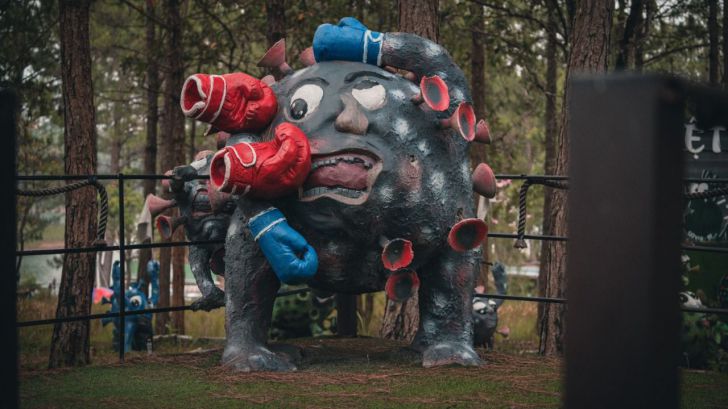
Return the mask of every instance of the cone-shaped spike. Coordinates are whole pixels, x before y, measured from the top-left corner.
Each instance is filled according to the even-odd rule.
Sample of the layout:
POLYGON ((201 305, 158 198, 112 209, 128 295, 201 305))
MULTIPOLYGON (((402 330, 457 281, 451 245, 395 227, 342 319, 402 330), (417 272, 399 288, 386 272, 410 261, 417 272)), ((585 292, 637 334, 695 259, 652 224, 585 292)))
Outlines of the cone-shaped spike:
POLYGON ((177 217, 159 216, 156 220, 156 226, 162 238, 166 239, 170 239, 176 229, 186 222, 186 217, 177 217))
POLYGON ((219 150, 223 149, 226 145, 228 139, 230 138, 231 134, 223 131, 219 131, 216 135, 216 148, 219 150))
POLYGON ((412 98, 412 101, 417 104, 424 102, 432 109, 435 111, 444 111, 449 107, 450 101, 448 88, 446 84, 439 76, 436 75, 431 77, 422 77, 420 84, 420 93, 412 98))
POLYGON ((488 124, 484 119, 480 119, 477 123, 476 128, 474 141, 482 143, 489 144, 491 143, 490 132, 488 124))
POLYGON ((276 82, 276 80, 274 76, 272 75, 266 75, 261 79, 261 83, 262 82, 269 86, 276 82))
POLYGON ((466 141, 472 141, 475 137, 475 117, 472 105, 466 102, 462 102, 457 108, 450 118, 441 120, 440 125, 444 128, 451 128, 456 130, 466 141))
POLYGON ((316 62, 314 55, 312 46, 307 48, 305 49, 299 54, 299 61, 306 66, 311 66, 317 63, 316 62))
POLYGON ((282 76, 292 71, 291 67, 286 62, 286 46, 285 39, 280 39, 270 48, 257 64, 259 67, 270 68, 278 71, 282 76))
POLYGON ((448 235, 448 243, 456 252, 461 252, 473 249, 480 245, 484 239, 488 231, 487 226, 483 220, 475 218, 470 218, 462 220, 454 225, 448 235))
POLYGON ((420 285, 420 281, 415 271, 408 269, 401 269, 391 274, 388 279, 385 286, 385 291, 389 299, 400 302, 409 298, 415 294, 420 285))
POLYGON ((404 239, 397 238, 390 241, 384 246, 381 257, 383 263, 386 269, 393 271, 409 266, 413 259, 414 255, 411 241, 404 239))
POLYGON ((151 216, 155 217, 160 214, 166 210, 176 206, 176 202, 173 200, 168 200, 152 194, 148 194, 145 202, 145 206, 149 209, 151 216))
POLYGON ((491 168, 486 163, 480 163, 473 172, 472 176, 473 190, 477 193, 489 199, 495 197, 497 191, 496 178, 491 168))

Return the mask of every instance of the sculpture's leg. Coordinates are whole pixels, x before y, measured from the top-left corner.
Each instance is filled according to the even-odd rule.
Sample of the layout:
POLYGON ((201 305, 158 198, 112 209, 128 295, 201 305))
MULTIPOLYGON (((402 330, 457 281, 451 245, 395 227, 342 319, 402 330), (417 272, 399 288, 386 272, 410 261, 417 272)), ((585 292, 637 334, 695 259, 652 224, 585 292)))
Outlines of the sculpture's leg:
POLYGON ((224 292, 216 286, 212 278, 209 262, 212 255, 212 251, 206 248, 198 246, 191 246, 189 249, 189 263, 197 284, 202 294, 201 298, 193 302, 191 306, 192 310, 203 310, 207 311, 224 306, 225 304, 224 292))
POLYGON ((225 272, 226 329, 227 341, 222 358, 223 365, 231 367, 236 370, 248 372, 253 371, 287 371, 297 369, 286 355, 273 353, 266 345, 268 332, 270 325, 275 294, 278 290, 280 283, 265 259, 257 244, 249 234, 246 227, 242 210, 238 207, 232 217, 226 240, 225 272))
POLYGON ((419 302, 420 316, 419 328, 412 345, 414 349, 421 351, 423 355, 423 366, 427 367, 454 364, 473 366, 483 364, 472 347, 473 339, 471 295, 473 288, 473 281, 478 269, 479 253, 473 251, 458 253, 447 247, 442 255, 434 257, 432 261, 421 269, 420 276, 419 302))

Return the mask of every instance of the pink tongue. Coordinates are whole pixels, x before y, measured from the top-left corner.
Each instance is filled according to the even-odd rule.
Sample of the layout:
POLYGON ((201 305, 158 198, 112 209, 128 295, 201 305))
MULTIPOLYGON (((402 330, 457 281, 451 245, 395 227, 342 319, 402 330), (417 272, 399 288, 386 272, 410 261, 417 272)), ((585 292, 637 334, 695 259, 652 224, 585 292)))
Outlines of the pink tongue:
POLYGON ((309 188, 325 186, 328 187, 335 187, 335 186, 358 190, 365 190, 367 187, 367 171, 358 164, 353 164, 341 162, 334 166, 325 166, 317 169, 310 175, 306 181, 304 188, 309 188))

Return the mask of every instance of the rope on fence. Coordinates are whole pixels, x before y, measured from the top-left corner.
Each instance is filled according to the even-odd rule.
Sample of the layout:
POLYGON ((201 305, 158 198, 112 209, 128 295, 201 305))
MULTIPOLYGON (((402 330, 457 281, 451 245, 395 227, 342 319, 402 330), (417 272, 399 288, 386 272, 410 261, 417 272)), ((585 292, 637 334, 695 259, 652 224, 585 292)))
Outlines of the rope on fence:
POLYGON ((24 190, 16 188, 17 194, 22 196, 35 197, 51 196, 66 193, 87 186, 93 186, 98 192, 100 199, 99 221, 97 229, 97 238, 94 243, 95 246, 105 246, 105 233, 107 225, 108 213, 108 196, 105 187, 100 183, 93 176, 88 179, 58 187, 35 190, 24 190))
POLYGON ((514 247, 520 249, 528 247, 525 241, 526 209, 527 194, 531 185, 542 185, 548 187, 564 190, 568 190, 568 183, 563 181, 550 180, 546 179, 526 179, 519 190, 519 210, 517 232, 517 238, 514 247))

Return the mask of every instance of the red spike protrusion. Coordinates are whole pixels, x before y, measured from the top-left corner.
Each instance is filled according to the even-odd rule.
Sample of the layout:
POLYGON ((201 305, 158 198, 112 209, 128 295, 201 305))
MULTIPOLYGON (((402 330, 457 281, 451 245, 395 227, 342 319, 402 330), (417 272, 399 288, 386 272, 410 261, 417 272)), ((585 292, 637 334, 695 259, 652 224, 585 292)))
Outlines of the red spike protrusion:
POLYGON ((455 130, 467 141, 472 141, 475 137, 475 115, 471 104, 463 101, 457 108, 450 118, 442 119, 440 122, 440 126, 444 128, 451 128, 455 130))
POLYGON ((162 238, 166 239, 170 239, 174 233, 174 231, 182 225, 183 225, 186 220, 186 217, 177 217, 159 216, 156 220, 156 227, 162 238))
POLYGON ((410 265, 414 257, 411 241, 404 239, 397 238, 390 241, 384 246, 381 257, 384 267, 388 270, 395 271, 410 265))
POLYGON ((388 279, 385 286, 385 291, 389 299, 399 302, 403 301, 413 296, 417 291, 420 285, 420 281, 415 271, 410 269, 401 269, 391 274, 388 279))
POLYGON ((145 205, 149 211, 153 218, 160 214, 166 210, 176 206, 177 205, 176 201, 164 199, 158 196, 152 194, 148 194, 145 201, 145 205))
POLYGON ((450 101, 449 93, 447 85, 439 76, 436 75, 431 77, 422 77, 420 84, 420 93, 412 97, 412 102, 416 104, 420 104, 424 101, 433 111, 444 111, 449 107, 450 101))
POLYGON ((286 63, 286 44, 285 39, 280 39, 270 48, 257 64, 259 67, 270 68, 277 72, 276 78, 279 78, 286 75, 292 71, 292 68, 286 63))
POLYGON ((488 124, 484 119, 480 119, 477 123, 476 127, 475 136, 474 140, 477 142, 487 144, 491 144, 490 134, 490 130, 488 124))
POLYGON ((312 46, 307 48, 305 49, 299 54, 299 61, 306 66, 311 66, 317 63, 316 62, 314 55, 312 46))
POLYGON ((462 252, 476 248, 482 243, 486 236, 488 231, 487 226, 483 220, 476 218, 470 218, 461 220, 453 226, 448 235, 448 243, 452 249, 458 252, 462 252))
MULTIPOLYGON (((171 188, 170 183, 171 179, 161 179, 161 184, 164 190, 171 192, 171 188)), ((172 170, 168 170, 164 172, 165 177, 166 176, 170 176, 174 175, 172 170)))
POLYGON ((484 163, 480 163, 472 173, 472 178, 473 190, 477 193, 489 199, 495 197, 497 190, 496 179, 491 167, 484 163))

